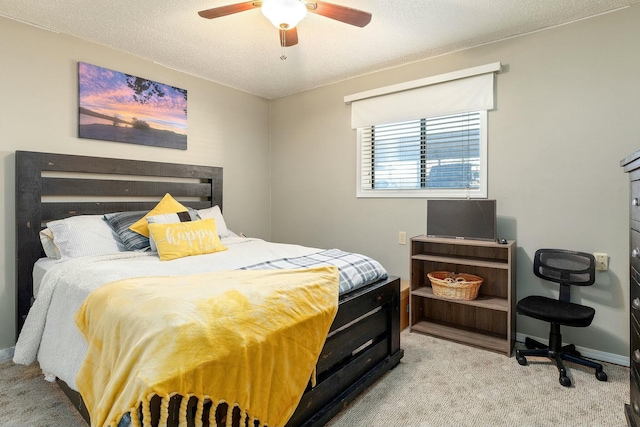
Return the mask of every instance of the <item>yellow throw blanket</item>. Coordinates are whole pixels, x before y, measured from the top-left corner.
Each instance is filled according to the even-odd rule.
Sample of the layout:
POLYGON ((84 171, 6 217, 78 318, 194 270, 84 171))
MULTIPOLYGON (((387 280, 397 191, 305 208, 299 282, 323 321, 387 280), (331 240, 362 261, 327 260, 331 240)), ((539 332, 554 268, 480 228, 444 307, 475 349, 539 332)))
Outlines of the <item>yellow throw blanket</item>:
MULTIPOLYGON (((150 424, 149 400, 155 395, 162 397, 161 426, 166 423, 169 398, 175 394, 198 397, 197 411, 201 416, 203 401, 213 401, 211 413, 222 403, 240 409, 242 426, 246 419, 271 427, 283 426, 294 412, 313 372, 338 306, 339 275, 336 267, 320 267, 304 270, 223 271, 187 276, 128 279, 105 285, 92 292, 75 315, 75 321, 88 341, 88 352, 75 381, 90 413, 92 426, 116 426, 123 414, 131 412, 133 424, 140 425, 136 409, 142 407, 142 424, 150 424)), ((182 399, 180 425, 185 425, 186 399, 182 399)))

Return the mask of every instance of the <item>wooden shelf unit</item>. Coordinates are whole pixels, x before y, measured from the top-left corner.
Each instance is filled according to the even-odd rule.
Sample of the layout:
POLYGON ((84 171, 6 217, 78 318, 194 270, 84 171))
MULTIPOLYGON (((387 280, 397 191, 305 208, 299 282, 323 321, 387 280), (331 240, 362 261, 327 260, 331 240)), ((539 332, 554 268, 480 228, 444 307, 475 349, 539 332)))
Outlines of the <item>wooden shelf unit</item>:
POLYGON ((418 332, 475 346, 511 356, 515 338, 515 241, 509 241, 505 244, 483 241, 426 237, 425 235, 411 238, 411 260, 410 323, 412 332, 418 332), (484 278, 477 299, 469 301, 446 299, 434 294, 427 274, 433 271, 447 271, 477 275, 484 278))

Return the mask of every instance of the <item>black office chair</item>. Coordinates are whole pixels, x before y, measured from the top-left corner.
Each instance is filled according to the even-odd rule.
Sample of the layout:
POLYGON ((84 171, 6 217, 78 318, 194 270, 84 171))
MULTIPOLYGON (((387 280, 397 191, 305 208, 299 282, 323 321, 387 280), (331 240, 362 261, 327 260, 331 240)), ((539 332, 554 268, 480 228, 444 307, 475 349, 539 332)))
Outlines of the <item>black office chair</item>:
POLYGON ((542 296, 528 296, 518 302, 516 308, 518 313, 551 323, 548 346, 527 337, 525 341, 526 350, 516 350, 516 357, 519 364, 523 366, 527 364, 526 356, 545 356, 556 363, 560 376, 559 380, 560 384, 567 387, 571 385, 571 380, 567 376, 563 361, 565 360, 594 368, 597 380, 606 382, 607 376, 603 369, 602 365, 583 358, 573 344, 562 346, 562 337, 560 331, 560 326, 586 327, 590 325, 595 315, 595 310, 590 307, 570 302, 570 289, 571 285, 588 286, 593 284, 595 280, 595 258, 592 254, 556 249, 539 249, 535 254, 533 270, 535 275, 543 279, 561 284, 558 300, 542 296))

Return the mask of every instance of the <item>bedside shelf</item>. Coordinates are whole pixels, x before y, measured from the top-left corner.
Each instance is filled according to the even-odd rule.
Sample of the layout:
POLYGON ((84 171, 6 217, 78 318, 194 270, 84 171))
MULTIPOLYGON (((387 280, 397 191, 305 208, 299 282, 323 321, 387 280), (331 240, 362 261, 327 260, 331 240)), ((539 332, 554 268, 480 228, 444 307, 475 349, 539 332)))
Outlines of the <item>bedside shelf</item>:
POLYGON ((509 312, 509 302, 503 298, 479 295, 475 300, 454 300, 443 298, 434 294, 432 288, 427 286, 411 291, 411 294, 420 297, 438 299, 445 301, 454 302, 458 304, 469 305, 488 309, 509 312))
POLYGON ((502 269, 508 269, 509 265, 505 262, 496 261, 484 258, 467 258, 459 257, 443 256, 424 254, 417 254, 412 256, 412 259, 427 261, 431 261, 444 263, 448 263, 460 265, 479 266, 502 269))
POLYGON ((502 353, 510 356, 515 340, 515 241, 510 241, 505 244, 481 241, 434 238, 422 236, 411 238, 411 271, 410 316, 411 331, 422 333, 502 353), (434 294, 427 274, 433 271, 443 271, 460 272, 477 275, 484 279, 476 299, 468 301, 442 298, 434 294))
POLYGON ((475 331, 471 329, 463 329, 456 325, 450 325, 441 323, 421 321, 412 326, 412 331, 414 331, 449 340, 482 348, 488 348, 500 352, 511 352, 511 346, 501 336, 493 335, 484 331, 475 331))

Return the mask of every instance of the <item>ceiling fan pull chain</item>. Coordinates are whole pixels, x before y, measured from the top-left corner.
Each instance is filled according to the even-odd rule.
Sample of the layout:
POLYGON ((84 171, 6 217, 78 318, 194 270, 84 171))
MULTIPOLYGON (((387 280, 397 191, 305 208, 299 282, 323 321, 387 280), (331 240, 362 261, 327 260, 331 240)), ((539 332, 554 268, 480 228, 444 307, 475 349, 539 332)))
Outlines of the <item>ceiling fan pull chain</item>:
POLYGON ((286 28, 283 27, 280 33, 281 33, 282 41, 281 39, 282 54, 279 58, 283 61, 287 59, 287 57, 285 53, 286 39, 286 28))

